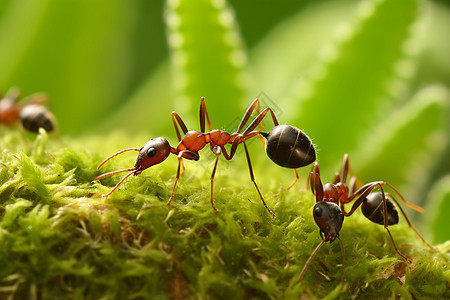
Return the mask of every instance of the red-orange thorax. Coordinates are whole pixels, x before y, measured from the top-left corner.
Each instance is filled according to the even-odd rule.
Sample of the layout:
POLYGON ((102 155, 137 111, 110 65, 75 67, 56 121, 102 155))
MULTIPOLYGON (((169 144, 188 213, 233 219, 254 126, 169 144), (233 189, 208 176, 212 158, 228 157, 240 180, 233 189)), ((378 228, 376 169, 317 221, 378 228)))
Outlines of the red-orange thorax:
POLYGON ((213 145, 222 146, 226 145, 229 141, 230 137, 230 134, 222 130, 214 130, 206 134, 208 135, 210 140, 209 142, 213 145))
POLYGON ((17 121, 19 117, 20 107, 16 105, 15 100, 6 98, 0 101, 0 122, 4 124, 11 124, 17 122, 17 121))
POLYGON ((188 131, 178 144, 177 149, 178 151, 187 150, 194 152, 196 152, 202 149, 209 143, 213 146, 217 145, 218 146, 224 146, 229 142, 230 138, 230 134, 222 130, 213 130, 210 132, 204 133, 197 131, 188 131))
POLYGON ((208 142, 206 139, 205 134, 198 131, 188 131, 183 138, 182 138, 177 147, 177 150, 181 151, 184 150, 188 150, 194 152, 196 152, 204 148, 205 146, 208 142))

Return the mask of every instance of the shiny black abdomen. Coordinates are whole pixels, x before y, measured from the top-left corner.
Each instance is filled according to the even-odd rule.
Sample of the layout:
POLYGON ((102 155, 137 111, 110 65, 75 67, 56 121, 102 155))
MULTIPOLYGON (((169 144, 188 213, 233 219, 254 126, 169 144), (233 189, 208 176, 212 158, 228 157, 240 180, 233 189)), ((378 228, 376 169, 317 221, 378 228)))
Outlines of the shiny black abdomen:
MULTIPOLYGON (((369 194, 362 204, 361 209, 363 213, 368 219, 377 224, 384 225, 384 210, 382 192, 374 192, 369 194)), ((399 219, 397 210, 392 202, 389 198, 386 198, 388 225, 393 225, 398 224, 399 219)))
POLYGON ((288 168, 298 168, 306 166, 312 163, 316 160, 316 152, 311 140, 307 135, 297 128, 289 125, 278 125, 273 128, 266 137, 267 139, 266 148, 266 152, 270 159, 280 166, 288 168))

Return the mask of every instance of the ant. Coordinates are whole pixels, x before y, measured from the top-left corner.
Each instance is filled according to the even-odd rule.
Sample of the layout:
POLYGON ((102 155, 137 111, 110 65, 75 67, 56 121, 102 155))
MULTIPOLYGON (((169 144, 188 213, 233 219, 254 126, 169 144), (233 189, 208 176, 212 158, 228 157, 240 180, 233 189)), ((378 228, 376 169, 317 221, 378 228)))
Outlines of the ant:
POLYGON ((46 100, 46 94, 41 93, 30 96, 28 101, 23 105, 19 105, 20 91, 16 88, 12 88, 7 93, 5 97, 0 99, 0 123, 7 125, 11 125, 20 122, 21 126, 28 131, 36 133, 39 132, 39 128, 43 128, 48 132, 53 132, 56 128, 56 120, 54 116, 46 107, 42 105, 46 100))
MULTIPOLYGON (((169 142, 164 137, 158 137, 147 142, 140 148, 128 148, 120 151, 110 156, 100 163, 97 169, 101 168, 106 162, 117 155, 127 151, 139 151, 137 160, 133 168, 115 171, 98 176, 93 180, 99 180, 120 172, 129 172, 114 186, 112 190, 103 196, 108 197, 120 186, 125 179, 132 175, 136 176, 146 169, 162 162, 171 154, 177 155, 178 161, 178 166, 176 178, 171 194, 167 204, 171 204, 177 183, 184 172, 183 158, 198 161, 200 157, 198 152, 208 144, 216 157, 210 180, 211 184, 211 193, 210 200, 214 211, 218 213, 213 200, 213 182, 219 158, 221 154, 229 161, 233 158, 240 143, 244 145, 251 181, 254 185, 265 208, 274 218, 275 215, 265 202, 255 180, 249 154, 246 143, 247 140, 260 135, 267 139, 266 152, 275 163, 288 168, 296 168, 310 164, 316 159, 314 146, 308 136, 297 128, 287 125, 280 125, 272 109, 268 107, 260 112, 260 103, 257 98, 251 103, 243 117, 235 133, 230 134, 222 130, 213 130, 206 107, 205 97, 201 97, 200 110, 200 131, 189 131, 179 115, 173 110, 172 119, 178 138, 178 144, 176 148, 170 146, 169 142), (268 134, 255 129, 270 111, 274 127, 268 134), (242 132, 256 107, 258 114, 248 127, 242 132), (226 144, 231 144, 230 153, 225 148, 226 144), (205 118, 208 126, 209 132, 205 132, 205 118), (185 136, 181 136, 178 126, 180 127, 185 136), (183 172, 179 173, 182 166, 183 172)), ((298 179, 298 174, 295 169, 297 178, 294 184, 298 179)))
MULTIPOLYGON (((332 243, 336 238, 340 241, 343 252, 343 267, 345 264, 345 254, 343 244, 339 237, 339 230, 340 232, 345 217, 351 216, 360 205, 364 216, 373 222, 384 226, 388 233, 396 252, 405 262, 409 259, 399 251, 396 245, 388 226, 398 224, 399 219, 396 205, 404 217, 408 225, 429 248, 436 251, 432 246, 428 244, 412 225, 405 213, 395 198, 390 194, 384 191, 383 186, 388 186, 395 192, 404 204, 420 212, 424 212, 422 208, 408 202, 404 198, 391 184, 383 181, 376 181, 363 185, 355 191, 356 187, 361 185, 356 177, 352 175, 349 186, 346 185, 347 177, 350 169, 348 155, 345 153, 341 170, 341 174, 336 173, 333 183, 327 183, 323 187, 320 177, 319 164, 315 162, 310 173, 310 183, 313 194, 316 196, 316 203, 313 209, 313 216, 316 223, 320 229, 320 234, 323 240, 311 254, 304 266, 297 281, 300 282, 304 276, 306 271, 312 260, 324 243, 328 241, 332 243), (346 211, 344 205, 355 200, 349 212, 346 211), (374 188, 379 188, 380 192, 373 192, 374 188), (326 237, 323 239, 322 232, 326 237)), ((340 273, 339 281, 342 278, 344 267, 340 273)))

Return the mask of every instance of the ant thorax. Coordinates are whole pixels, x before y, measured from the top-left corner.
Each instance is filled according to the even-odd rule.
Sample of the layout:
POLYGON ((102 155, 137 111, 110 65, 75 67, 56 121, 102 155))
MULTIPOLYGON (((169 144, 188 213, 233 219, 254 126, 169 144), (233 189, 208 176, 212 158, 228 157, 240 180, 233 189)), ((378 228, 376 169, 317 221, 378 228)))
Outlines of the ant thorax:
POLYGON ((15 99, 5 98, 0 101, 0 123, 2 123, 8 125, 17 122, 20 110, 20 106, 17 106, 15 99))

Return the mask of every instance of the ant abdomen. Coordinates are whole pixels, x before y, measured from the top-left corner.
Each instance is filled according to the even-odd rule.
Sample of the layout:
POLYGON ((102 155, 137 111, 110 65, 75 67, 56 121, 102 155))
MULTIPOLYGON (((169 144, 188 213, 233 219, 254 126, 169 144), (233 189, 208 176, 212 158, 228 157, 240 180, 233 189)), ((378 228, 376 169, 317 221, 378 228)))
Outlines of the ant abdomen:
MULTIPOLYGON (((369 194, 363 202, 361 206, 361 210, 366 217, 373 222, 384 226, 384 213, 383 196, 381 192, 375 192, 369 194)), ((387 217, 388 219, 388 225, 393 225, 398 224, 399 220, 398 212, 396 208, 390 199, 386 196, 387 217)))
POLYGON ((39 128, 43 128, 48 132, 52 132, 56 127, 55 123, 55 119, 52 113, 45 107, 41 105, 34 104, 30 104, 23 107, 23 108, 20 112, 19 117, 22 124, 25 129, 31 132, 37 133, 39 130, 39 128))
POLYGON ((277 125, 267 134, 262 134, 267 138, 266 148, 266 152, 271 160, 280 166, 294 169, 306 166, 312 163, 316 160, 316 152, 311 140, 306 134, 297 128, 289 125, 277 125))

